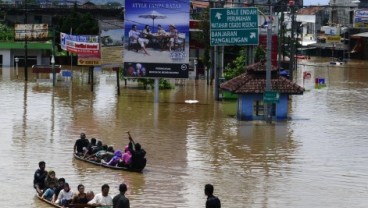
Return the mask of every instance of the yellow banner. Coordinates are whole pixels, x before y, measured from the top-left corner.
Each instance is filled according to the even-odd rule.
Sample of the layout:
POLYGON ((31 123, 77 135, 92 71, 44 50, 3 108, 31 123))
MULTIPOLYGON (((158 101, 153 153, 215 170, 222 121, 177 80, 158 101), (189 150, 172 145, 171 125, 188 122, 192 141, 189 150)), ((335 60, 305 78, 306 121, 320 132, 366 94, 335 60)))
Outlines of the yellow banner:
POLYGON ((97 58, 82 58, 78 57, 78 65, 101 65, 101 59, 97 58))
POLYGON ((326 42, 329 43, 334 43, 341 42, 341 37, 339 36, 326 36, 326 42))

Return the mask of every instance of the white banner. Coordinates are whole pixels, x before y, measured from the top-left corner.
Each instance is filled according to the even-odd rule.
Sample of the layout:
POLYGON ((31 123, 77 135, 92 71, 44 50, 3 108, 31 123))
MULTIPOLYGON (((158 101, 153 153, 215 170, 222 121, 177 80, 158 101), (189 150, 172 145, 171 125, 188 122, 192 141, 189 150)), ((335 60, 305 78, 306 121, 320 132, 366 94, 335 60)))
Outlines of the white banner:
POLYGON ((70 52, 80 54, 100 54, 99 36, 85 35, 71 35, 64 33, 60 33, 60 38, 61 48, 70 52))

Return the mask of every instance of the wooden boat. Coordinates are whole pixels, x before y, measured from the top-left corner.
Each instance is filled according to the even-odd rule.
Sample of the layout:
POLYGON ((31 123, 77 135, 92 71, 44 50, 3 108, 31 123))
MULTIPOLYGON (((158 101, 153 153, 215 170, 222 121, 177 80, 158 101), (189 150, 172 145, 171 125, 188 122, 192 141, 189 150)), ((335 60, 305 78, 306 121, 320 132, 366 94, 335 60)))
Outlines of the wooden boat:
POLYGON ((128 171, 135 172, 142 172, 145 166, 145 163, 142 168, 125 167, 113 166, 107 165, 100 162, 89 160, 79 156, 78 155, 74 153, 74 158, 75 158, 82 161, 96 165, 101 166, 107 168, 118 170, 128 171))
POLYGON ((41 195, 40 197, 38 194, 36 194, 37 198, 42 201, 54 207, 60 208, 64 208, 63 207, 56 204, 52 202, 47 200, 48 199, 44 199, 41 195))
MULTIPOLYGON (((64 207, 59 205, 47 200, 47 199, 42 198, 42 197, 37 194, 36 193, 37 198, 42 201, 48 204, 53 207, 60 208, 66 208, 64 207)), ((86 204, 71 204, 66 207, 73 208, 80 208, 93 207, 97 207, 92 205, 86 204)))

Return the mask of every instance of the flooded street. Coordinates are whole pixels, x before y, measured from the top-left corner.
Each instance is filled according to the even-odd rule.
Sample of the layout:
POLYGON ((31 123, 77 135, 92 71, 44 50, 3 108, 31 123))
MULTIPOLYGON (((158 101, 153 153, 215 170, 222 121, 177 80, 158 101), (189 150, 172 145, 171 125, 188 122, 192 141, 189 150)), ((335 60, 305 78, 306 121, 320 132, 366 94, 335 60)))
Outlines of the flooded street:
POLYGON ((22 69, 17 80, 13 68, 0 68, 0 124, 1 140, 0 153, 1 159, 0 182, 4 190, 0 207, 49 207, 35 197, 33 186, 33 174, 41 160, 46 161, 46 170, 55 170, 57 177, 64 177, 74 191, 81 182, 90 190, 99 193, 102 184, 109 183, 111 196, 117 194, 119 184, 124 181, 128 186, 127 196, 130 200, 131 207, 142 208, 194 208, 205 207, 204 185, 211 182, 215 188, 215 195, 220 197, 223 208, 344 208, 348 207, 365 208, 368 203, 368 132, 368 62, 353 61, 341 66, 330 66, 327 59, 315 59, 299 61, 296 83, 306 88, 304 95, 291 97, 289 109, 290 120, 269 124, 259 121, 248 122, 236 120, 236 103, 228 101, 214 102, 212 86, 207 86, 205 80, 187 80, 172 90, 160 90, 160 103, 154 104, 153 90, 136 88, 137 82, 128 82, 126 89, 121 82, 121 95, 117 96, 114 73, 107 71, 96 71, 94 91, 91 92, 86 70, 76 70, 73 79, 59 81, 54 89, 51 82, 35 82, 35 74, 29 74, 29 82, 25 84, 22 69), (88 138, 94 137, 122 149, 128 142, 126 131, 130 131, 134 140, 140 143, 147 152, 147 165, 143 173, 124 172, 102 168, 73 159, 72 151, 74 143, 81 132, 85 132, 88 138), (315 78, 325 79, 325 87, 315 88, 315 78), (305 71, 311 74, 311 79, 302 79, 305 71), (199 100, 194 104, 189 104, 184 100, 199 100))

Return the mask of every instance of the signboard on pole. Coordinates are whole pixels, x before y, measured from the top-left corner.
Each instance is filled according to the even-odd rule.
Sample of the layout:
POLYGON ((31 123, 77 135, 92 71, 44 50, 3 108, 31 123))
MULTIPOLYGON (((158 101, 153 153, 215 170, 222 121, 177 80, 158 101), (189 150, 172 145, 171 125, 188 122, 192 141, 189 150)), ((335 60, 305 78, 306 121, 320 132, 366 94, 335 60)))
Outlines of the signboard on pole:
POLYGON ((15 37, 15 41, 23 41, 26 39, 30 41, 40 41, 49 39, 48 34, 48 25, 46 24, 15 24, 14 27, 15 37))
POLYGON ((258 45, 259 40, 258 33, 259 35, 258 20, 258 9, 254 7, 250 7, 246 8, 211 8, 210 11, 210 25, 211 30, 210 35, 210 42, 211 46, 243 45, 258 45))
POLYGON ((353 27, 356 28, 367 28, 368 26, 368 10, 366 9, 359 9, 354 11, 354 22, 353 27))
POLYGON ((278 103, 279 101, 279 93, 276 91, 265 91, 263 97, 264 104, 265 103, 278 103))

